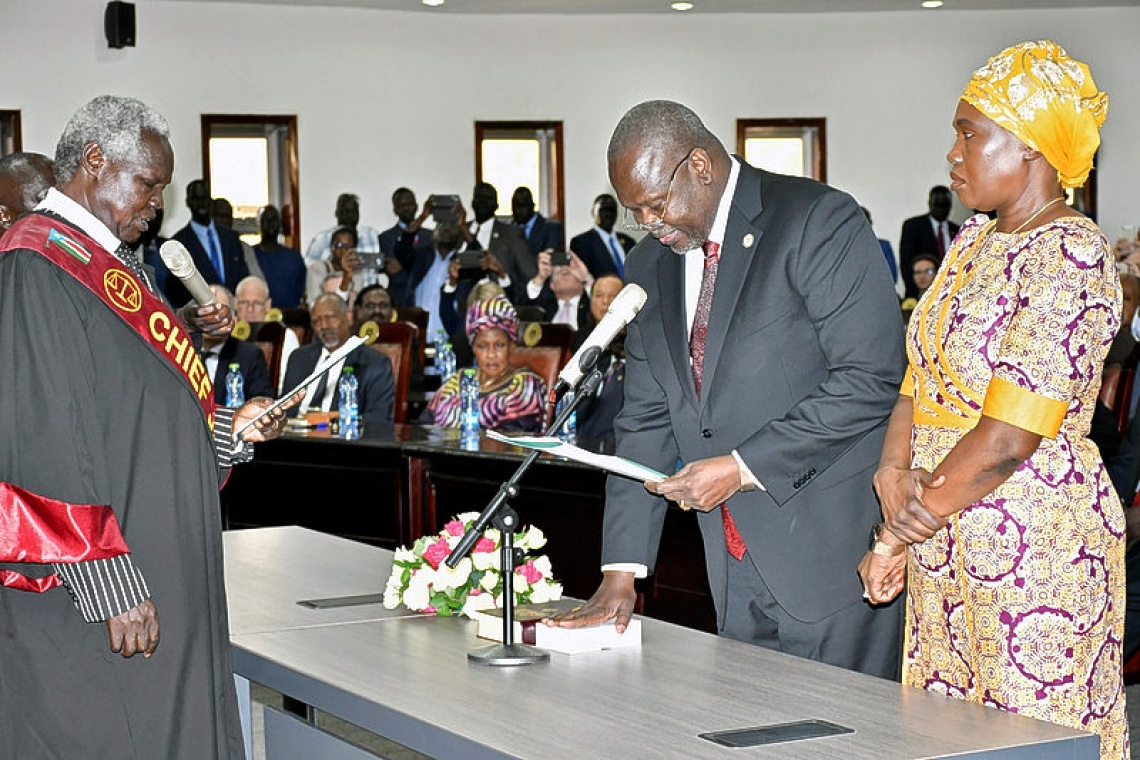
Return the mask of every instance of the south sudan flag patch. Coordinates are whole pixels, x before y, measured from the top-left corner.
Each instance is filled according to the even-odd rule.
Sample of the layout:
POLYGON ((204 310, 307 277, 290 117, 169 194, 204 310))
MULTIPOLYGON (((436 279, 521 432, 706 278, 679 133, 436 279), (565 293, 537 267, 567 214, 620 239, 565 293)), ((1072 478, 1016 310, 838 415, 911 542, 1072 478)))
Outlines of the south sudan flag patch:
POLYGON ((92 257, 91 253, 81 244, 77 241, 53 228, 49 229, 48 245, 54 245, 85 265, 89 264, 92 257))

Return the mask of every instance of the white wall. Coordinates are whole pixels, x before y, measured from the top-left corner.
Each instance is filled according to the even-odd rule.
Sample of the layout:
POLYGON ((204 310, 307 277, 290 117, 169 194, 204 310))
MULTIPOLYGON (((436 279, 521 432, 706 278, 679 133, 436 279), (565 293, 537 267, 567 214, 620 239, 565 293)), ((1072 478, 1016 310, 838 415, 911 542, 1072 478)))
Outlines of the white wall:
POLYGON ((569 233, 588 227, 591 198, 608 189, 603 152, 612 127, 628 107, 650 97, 666 97, 687 103, 732 147, 737 117, 827 117, 829 182, 850 192, 872 210, 879 235, 896 242, 902 219, 923 211, 929 186, 947 181, 944 156, 951 139, 949 121, 962 87, 973 69, 998 50, 1023 39, 1053 37, 1091 66, 1098 85, 1112 97, 1099 168, 1100 221, 1112 240, 1122 224, 1140 221, 1134 189, 1140 166, 1133 125, 1140 123, 1135 77, 1140 69, 1140 8, 1005 12, 907 12, 826 15, 484 16, 151 0, 138 0, 138 47, 110 51, 102 38, 102 0, 1 0, 0 5, 0 108, 22 109, 25 149, 51 153, 63 124, 78 105, 102 91, 134 95, 156 107, 170 120, 177 163, 173 188, 167 192, 167 235, 186 221, 182 187, 201 172, 199 113, 295 113, 299 116, 302 236, 332 224, 335 196, 346 189, 361 194, 362 221, 384 229, 392 223, 388 198, 395 187, 408 184, 423 198, 432 191, 470 193, 474 173, 473 119, 563 119, 569 233))

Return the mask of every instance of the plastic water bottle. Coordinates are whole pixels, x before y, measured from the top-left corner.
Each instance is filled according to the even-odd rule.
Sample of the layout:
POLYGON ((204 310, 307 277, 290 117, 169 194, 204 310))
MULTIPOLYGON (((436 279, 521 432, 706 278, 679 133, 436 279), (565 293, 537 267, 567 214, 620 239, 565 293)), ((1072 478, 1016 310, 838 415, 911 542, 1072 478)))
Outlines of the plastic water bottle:
POLYGON ((235 362, 230 364, 225 380, 226 386, 226 406, 232 408, 240 407, 245 402, 244 389, 244 381, 239 364, 235 362))
POLYGON ((456 356, 452 346, 449 342, 444 342, 437 345, 436 361, 438 365, 441 382, 445 382, 456 370, 456 356))
MULTIPOLYGON (((576 410, 571 413, 557 433, 557 437, 561 440, 567 443, 576 443, 576 410)), ((556 408, 556 414, 560 414, 563 409, 572 403, 575 397, 575 391, 572 388, 564 393, 556 408)))
POLYGON ((338 384, 338 413, 340 432, 341 436, 346 439, 357 439, 360 435, 358 404, 358 380, 351 366, 345 366, 342 370, 338 384))
POLYGON ((460 376, 460 394, 461 402, 460 425, 461 441, 466 442, 478 441, 480 431, 479 410, 479 396, 480 388, 477 373, 474 369, 464 369, 460 376))

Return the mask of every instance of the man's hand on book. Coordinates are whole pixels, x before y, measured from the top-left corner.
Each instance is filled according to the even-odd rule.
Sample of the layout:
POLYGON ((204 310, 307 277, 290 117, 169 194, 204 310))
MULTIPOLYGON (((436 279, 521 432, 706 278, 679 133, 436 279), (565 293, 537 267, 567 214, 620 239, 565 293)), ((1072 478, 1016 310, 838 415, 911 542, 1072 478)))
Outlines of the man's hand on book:
POLYGON ((603 580, 599 588, 587 602, 577 608, 542 621, 544 625, 556 627, 574 628, 601 624, 613 618, 615 629, 620 633, 624 633, 630 622, 636 599, 636 593, 633 573, 620 571, 605 571, 603 580))

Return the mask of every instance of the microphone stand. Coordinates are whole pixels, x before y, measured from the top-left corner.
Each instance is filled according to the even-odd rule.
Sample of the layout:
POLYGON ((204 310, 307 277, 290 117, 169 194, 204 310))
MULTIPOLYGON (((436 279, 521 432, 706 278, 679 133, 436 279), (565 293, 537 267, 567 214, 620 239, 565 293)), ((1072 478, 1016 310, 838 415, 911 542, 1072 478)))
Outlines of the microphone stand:
MULTIPOLYGON (((514 547, 514 533, 518 526, 518 513, 506 502, 519 494, 519 482, 542 452, 533 449, 506 482, 502 483, 498 491, 446 559, 445 564, 454 569, 469 552, 491 522, 501 533, 500 563, 503 580, 503 632, 502 643, 484 647, 468 653, 468 659, 474 663, 497 666, 529 665, 549 660, 549 653, 536 647, 514 641, 514 604, 513 581, 514 568, 521 560, 522 551, 514 547)), ((593 347, 580 358, 579 364, 586 376, 574 397, 555 418, 546 431, 546 435, 551 435, 561 428, 583 399, 595 393, 602 380, 602 373, 595 369, 601 350, 593 347)))

